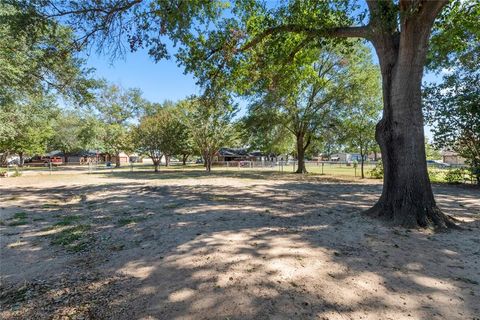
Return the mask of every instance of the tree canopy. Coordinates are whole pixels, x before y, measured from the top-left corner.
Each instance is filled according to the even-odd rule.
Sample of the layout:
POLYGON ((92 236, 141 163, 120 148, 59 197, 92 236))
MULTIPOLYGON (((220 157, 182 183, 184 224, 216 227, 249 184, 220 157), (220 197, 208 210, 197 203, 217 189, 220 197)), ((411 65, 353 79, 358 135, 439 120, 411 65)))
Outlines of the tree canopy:
POLYGON ((74 40, 74 34, 71 28, 60 23, 52 18, 45 17, 41 12, 30 5, 20 5, 20 2, 3 1, 0 5, 0 103, 4 104, 22 97, 48 92, 58 93, 68 100, 78 103, 87 103, 92 97, 90 89, 96 86, 96 81, 91 78, 91 70, 85 68, 83 59, 78 58, 74 40))

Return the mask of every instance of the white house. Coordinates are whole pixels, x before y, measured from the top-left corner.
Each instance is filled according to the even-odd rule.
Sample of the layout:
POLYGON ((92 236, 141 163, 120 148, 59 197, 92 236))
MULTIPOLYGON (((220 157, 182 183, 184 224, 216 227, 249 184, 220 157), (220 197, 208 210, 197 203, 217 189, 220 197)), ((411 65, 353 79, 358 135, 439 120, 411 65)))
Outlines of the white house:
POLYGON ((462 157, 457 153, 453 151, 445 150, 444 149, 441 153, 443 162, 448 164, 455 165, 461 165, 465 164, 465 158, 462 157))
POLYGON ((355 161, 361 162, 361 155, 358 153, 335 153, 330 156, 330 161, 347 162, 347 163, 355 161))

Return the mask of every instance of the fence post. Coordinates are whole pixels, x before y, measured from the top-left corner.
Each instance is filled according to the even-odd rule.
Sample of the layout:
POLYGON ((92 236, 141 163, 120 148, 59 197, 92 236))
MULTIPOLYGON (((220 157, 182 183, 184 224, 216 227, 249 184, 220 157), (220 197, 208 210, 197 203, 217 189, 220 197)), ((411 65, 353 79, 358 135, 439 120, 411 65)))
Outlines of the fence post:
POLYGON ((323 176, 324 173, 324 162, 322 162, 322 167, 321 172, 323 176))

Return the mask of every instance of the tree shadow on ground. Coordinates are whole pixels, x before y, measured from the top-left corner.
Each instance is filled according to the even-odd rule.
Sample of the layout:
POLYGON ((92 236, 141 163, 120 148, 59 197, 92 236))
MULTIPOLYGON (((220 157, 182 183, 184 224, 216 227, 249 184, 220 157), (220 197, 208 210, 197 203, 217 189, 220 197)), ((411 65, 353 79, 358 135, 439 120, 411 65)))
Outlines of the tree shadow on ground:
MULTIPOLYGON (((2 190, 2 196, 13 198, 28 195, 34 199, 22 204, 28 216, 28 224, 17 226, 4 226, 2 232, 14 233, 2 245, 2 256, 13 250, 18 253, 12 257, 17 266, 26 266, 24 271, 37 295, 21 301, 2 296, 2 309, 11 309, 16 304, 32 318, 71 312, 92 319, 344 319, 368 318, 397 319, 402 317, 464 319, 478 314, 479 250, 478 200, 475 190, 462 191, 461 197, 454 193, 455 187, 442 187, 437 193, 443 209, 454 211, 455 215, 473 218, 468 224, 471 231, 457 231, 441 234, 392 228, 363 216, 359 213, 373 204, 382 186, 365 184, 328 184, 309 181, 279 181, 274 184, 253 184, 249 186, 223 186, 209 184, 187 185, 153 185, 129 182, 129 174, 123 182, 87 186, 2 190), (78 216, 76 223, 90 225, 91 246, 85 250, 73 253, 51 244, 41 231, 56 224, 65 216, 78 216), (61 274, 46 273, 40 277, 48 285, 41 287, 33 276, 42 264, 53 270, 64 270, 61 274), (12 243, 18 241, 20 236, 25 245, 6 249, 12 243), (51 207, 39 207, 35 201, 58 204, 51 207), (63 286, 47 287, 59 279, 64 279, 63 286), (45 220, 33 221, 36 215, 43 216, 45 220)), ((20 279, 13 265, 1 271, 8 292, 18 292, 20 279)), ((17 209, 7 203, 1 204, 12 216, 17 209)), ((220 174, 215 177, 238 178, 220 174)))
MULTIPOLYGON (((266 169, 252 170, 231 168, 231 169, 218 168, 209 172, 199 169, 181 169, 168 169, 155 172, 151 170, 133 171, 134 172, 126 171, 96 172, 94 174, 111 178, 154 180, 182 179, 188 179, 235 178, 245 179, 266 180, 302 180, 328 182, 350 182, 354 178, 349 176, 347 181, 345 177, 336 177, 328 175, 323 175, 316 173, 302 174, 298 174, 291 172, 283 172, 273 169, 272 170, 266 169)), ((362 182, 359 178, 358 182, 362 182)))

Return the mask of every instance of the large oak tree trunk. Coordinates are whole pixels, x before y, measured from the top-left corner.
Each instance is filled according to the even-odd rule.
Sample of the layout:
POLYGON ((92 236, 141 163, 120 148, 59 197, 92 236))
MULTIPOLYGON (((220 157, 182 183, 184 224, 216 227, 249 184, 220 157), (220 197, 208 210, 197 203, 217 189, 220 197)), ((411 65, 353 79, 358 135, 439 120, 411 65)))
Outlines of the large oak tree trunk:
POLYGON ((437 208, 428 175, 424 141, 424 128, 421 99, 421 83, 426 57, 428 40, 434 17, 429 16, 429 12, 419 15, 414 19, 403 19, 401 34, 379 34, 374 37, 373 42, 379 58, 382 74, 384 107, 383 116, 376 128, 376 139, 381 149, 384 172, 383 190, 380 198, 373 208, 369 209, 367 213, 406 227, 433 227, 442 228, 454 226, 453 222, 437 208))

